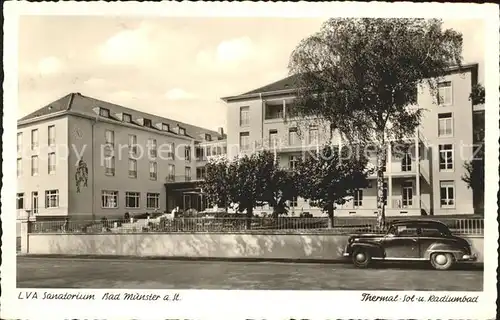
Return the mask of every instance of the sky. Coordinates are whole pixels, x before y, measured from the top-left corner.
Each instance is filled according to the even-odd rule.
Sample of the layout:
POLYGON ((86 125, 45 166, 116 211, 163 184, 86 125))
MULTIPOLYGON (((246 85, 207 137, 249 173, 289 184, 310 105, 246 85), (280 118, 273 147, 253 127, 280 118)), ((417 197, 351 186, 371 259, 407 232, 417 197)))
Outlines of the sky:
MULTIPOLYGON (((221 97, 239 94, 281 79, 286 76, 289 56, 300 40, 316 32, 327 18, 178 18, 174 17, 150 18, 143 19, 105 16, 22 16, 19 25, 19 105, 18 114, 19 118, 71 92, 80 92, 81 94, 172 119, 215 130, 219 127, 226 127, 226 106, 221 97)), ((445 27, 455 29, 464 35, 463 62, 479 62, 480 82, 483 76, 484 54, 484 27, 481 20, 445 20, 445 27)))

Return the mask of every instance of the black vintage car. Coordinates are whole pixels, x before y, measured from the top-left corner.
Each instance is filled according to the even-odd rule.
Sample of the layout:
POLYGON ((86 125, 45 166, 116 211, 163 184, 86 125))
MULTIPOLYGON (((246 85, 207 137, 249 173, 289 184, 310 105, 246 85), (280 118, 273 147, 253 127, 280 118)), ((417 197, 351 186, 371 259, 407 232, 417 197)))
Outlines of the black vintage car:
POLYGON ((466 240, 460 237, 452 235, 449 229, 445 224, 438 221, 430 220, 414 220, 397 221, 390 223, 387 233, 383 234, 362 234, 350 236, 344 252, 344 257, 350 257, 356 267, 364 268, 369 266, 371 262, 378 260, 387 261, 429 261, 434 268, 440 270, 447 270, 456 262, 476 261, 476 255, 472 253, 470 243, 466 240))

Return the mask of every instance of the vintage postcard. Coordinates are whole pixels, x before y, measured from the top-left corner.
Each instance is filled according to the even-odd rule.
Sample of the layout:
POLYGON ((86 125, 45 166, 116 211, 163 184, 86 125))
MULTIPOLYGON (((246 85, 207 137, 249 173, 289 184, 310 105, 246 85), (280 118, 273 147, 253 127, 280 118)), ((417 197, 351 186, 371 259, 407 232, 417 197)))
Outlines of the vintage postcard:
POLYGON ((4 87, 2 213, 1 319, 376 319, 495 319, 498 224, 497 205, 499 154, 499 10, 497 5, 454 3, 286 3, 282 2, 46 3, 9 2, 4 5, 4 87))

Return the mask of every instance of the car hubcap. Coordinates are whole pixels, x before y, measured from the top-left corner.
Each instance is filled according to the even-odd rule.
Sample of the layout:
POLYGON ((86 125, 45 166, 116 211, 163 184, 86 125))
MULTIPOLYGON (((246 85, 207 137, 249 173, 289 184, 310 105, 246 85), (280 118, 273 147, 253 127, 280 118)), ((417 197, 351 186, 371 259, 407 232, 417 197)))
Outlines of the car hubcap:
POLYGON ((356 260, 359 262, 363 262, 367 259, 366 258, 364 253, 358 253, 356 256, 356 260))
POLYGON ((440 254, 435 257, 435 262, 439 264, 440 265, 444 265, 447 261, 447 259, 445 255, 440 254))

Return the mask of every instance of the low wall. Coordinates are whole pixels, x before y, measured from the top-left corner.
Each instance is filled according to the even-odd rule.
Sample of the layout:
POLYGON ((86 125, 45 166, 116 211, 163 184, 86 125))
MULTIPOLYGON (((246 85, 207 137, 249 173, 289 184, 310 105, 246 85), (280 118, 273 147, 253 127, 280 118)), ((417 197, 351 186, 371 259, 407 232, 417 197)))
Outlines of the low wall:
MULTIPOLYGON (((204 234, 198 233, 188 234, 138 233, 136 234, 29 234, 25 253, 34 254, 104 255, 159 257, 216 258, 245 258, 268 259, 297 259, 320 260, 337 260, 341 258, 347 241, 348 235, 296 234, 204 234)), ((483 262, 483 238, 476 236, 465 237, 472 243, 473 251, 479 255, 479 262, 483 262)))

